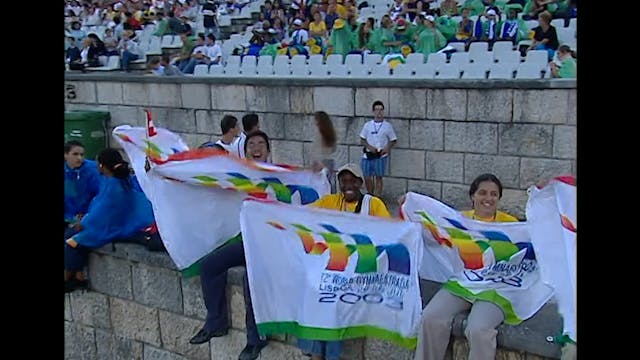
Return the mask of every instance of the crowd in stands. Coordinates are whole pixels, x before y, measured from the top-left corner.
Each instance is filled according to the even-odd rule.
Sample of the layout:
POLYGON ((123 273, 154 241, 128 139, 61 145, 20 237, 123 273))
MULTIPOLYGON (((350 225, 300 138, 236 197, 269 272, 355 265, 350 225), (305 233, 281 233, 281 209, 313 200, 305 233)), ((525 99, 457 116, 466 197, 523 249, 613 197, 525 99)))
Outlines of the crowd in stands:
POLYGON ((392 70, 397 64, 406 63, 409 54, 423 54, 423 63, 433 53, 445 53, 449 61, 453 52, 468 52, 473 42, 487 43, 487 51, 491 52, 496 42, 512 42, 512 51, 519 51, 522 59, 531 51, 547 51, 548 74, 557 77, 576 77, 575 65, 570 71, 552 71, 553 66, 559 70, 564 62, 556 52, 561 45, 567 45, 572 59, 576 56, 575 23, 578 3, 574 0, 467 0, 460 2, 453 0, 360 0, 293 0, 287 5, 280 0, 192 1, 111 0, 90 2, 68 1, 65 8, 65 56, 70 70, 82 70, 105 65, 101 57, 118 56, 119 69, 129 71, 132 63, 145 63, 156 75, 168 75, 151 55, 167 54, 166 47, 179 50, 179 54, 171 56, 169 62, 183 74, 193 74, 197 65, 224 67, 230 56, 285 55, 289 57, 321 55, 325 60, 332 54, 340 54, 343 58, 351 54, 363 55, 380 54, 380 63, 387 64, 392 70), (221 40, 219 18, 230 14, 236 16, 249 6, 256 9, 259 3, 258 22, 247 28, 242 41, 221 40), (156 49, 150 49, 153 38, 158 38, 156 49), (167 35, 174 35, 168 44, 163 43, 167 35))

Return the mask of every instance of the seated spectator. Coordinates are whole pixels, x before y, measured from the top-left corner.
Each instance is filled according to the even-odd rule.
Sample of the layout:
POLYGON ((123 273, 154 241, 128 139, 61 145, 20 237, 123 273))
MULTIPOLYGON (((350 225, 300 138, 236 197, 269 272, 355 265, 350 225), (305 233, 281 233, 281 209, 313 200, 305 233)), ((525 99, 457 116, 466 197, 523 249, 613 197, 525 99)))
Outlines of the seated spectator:
POLYGON ((577 74, 577 65, 574 53, 568 45, 563 45, 558 48, 557 53, 557 57, 559 61, 559 64, 553 61, 549 63, 553 78, 576 78, 577 74))
POLYGON ((470 9, 470 16, 479 16, 483 14, 485 10, 485 6, 481 0, 465 0, 465 1, 461 7, 462 9, 466 9, 466 8, 470 9))
POLYGON ((96 59, 100 56, 104 56, 106 52, 106 48, 104 42, 94 33, 90 33, 86 36, 92 40, 92 42, 89 54, 89 59, 96 59))
POLYGON ((534 28, 534 37, 532 42, 527 51, 532 50, 547 50, 549 62, 553 57, 558 48, 559 44, 555 27, 550 24, 552 16, 548 11, 544 11, 538 15, 538 20, 539 26, 534 28))
POLYGON ((178 68, 182 72, 190 60, 192 52, 195 46, 192 40, 188 37, 188 33, 184 32, 179 35, 183 44, 179 53, 179 54, 173 57, 172 61, 178 68))
POLYGON ((404 17, 404 5, 402 0, 393 0, 395 1, 389 8, 388 13, 391 19, 391 20, 395 22, 398 18, 403 17, 404 17))
POLYGON ((414 35, 416 46, 416 53, 422 53, 424 56, 425 61, 429 54, 438 52, 441 49, 446 46, 447 43, 445 38, 440 31, 436 28, 435 19, 432 15, 427 15, 424 20, 424 25, 425 27, 421 32, 414 35))
POLYGON ((304 47, 309 39, 308 31, 302 27, 303 23, 302 19, 295 19, 292 24, 294 29, 291 35, 291 41, 289 45, 297 50, 299 54, 306 54, 306 50, 304 47))
POLYGON ((388 14, 385 14, 381 20, 381 27, 379 30, 379 35, 376 37, 378 42, 378 47, 376 52, 380 53, 381 55, 385 55, 389 53, 395 53, 399 52, 401 42, 396 40, 395 33, 393 27, 393 22, 388 14))
POLYGON ((479 41, 488 43, 488 49, 491 50, 494 42, 497 40, 498 36, 499 26, 498 28, 497 12, 493 9, 489 9, 486 13, 486 21, 483 21, 478 18, 474 30, 474 35, 472 41, 479 41))
POLYGON ((528 30, 523 20, 517 18, 518 9, 523 9, 519 4, 506 4, 507 14, 507 18, 502 24, 499 31, 498 39, 501 41, 511 41, 515 45, 520 41, 526 39, 528 30))
POLYGON ((205 37, 202 33, 197 36, 196 40, 196 44, 190 57, 190 58, 184 67, 181 68, 181 71, 185 74, 193 74, 196 65, 203 64, 208 64, 209 59, 208 54, 208 50, 205 44, 205 37))
POLYGON ((77 21, 76 21, 71 24, 71 30, 69 31, 71 35, 75 40, 76 41, 76 45, 78 48, 82 48, 83 44, 83 40, 84 40, 86 36, 86 32, 82 30, 81 29, 81 23, 77 21))
POLYGON ((117 48, 118 42, 114 36, 113 35, 113 30, 109 28, 105 29, 105 34, 103 42, 104 44, 104 55, 107 56, 115 56, 119 55, 118 49, 117 48))
POLYGON ((81 54, 80 49, 76 46, 75 39, 72 37, 67 37, 69 46, 66 50, 66 59, 67 63, 78 62, 81 60, 81 54))
POLYGON ((326 38, 328 33, 327 32, 327 28, 325 23, 322 19, 322 17, 319 11, 315 11, 313 15, 314 21, 309 24, 309 33, 310 37, 315 37, 326 38))
POLYGON ((222 65, 222 50, 220 45, 216 44, 216 38, 213 33, 209 33, 206 38, 206 42, 208 62, 209 65, 222 65))
POLYGON ((72 140, 64 144, 64 157, 65 161, 64 166, 64 211, 65 231, 68 226, 77 223, 87 212, 90 204, 93 199, 98 193, 102 179, 95 161, 84 159, 85 150, 84 145, 78 141, 72 140))
POLYGON ((120 42, 117 47, 121 54, 120 57, 120 66, 122 71, 130 72, 130 63, 135 60, 139 59, 138 48, 137 43, 133 39, 135 34, 131 30, 123 32, 120 42))
POLYGON ((157 13, 156 27, 156 31, 151 35, 155 36, 159 36, 161 37, 170 32, 168 19, 164 17, 165 16, 161 13, 157 13))
POLYGON ((270 0, 266 0, 264 3, 264 9, 262 12, 263 15, 265 20, 273 21, 272 20, 272 4, 270 0))
POLYGON ((423 12, 423 2, 419 0, 406 0, 403 5, 404 6, 403 11, 409 22, 414 22, 416 17, 419 13, 423 12))
POLYGON ((182 26, 182 32, 186 32, 188 35, 189 36, 193 35, 193 32, 192 27, 191 27, 189 18, 186 16, 181 16, 180 19, 182 26))
POLYGON ((98 169, 105 176, 98 194, 91 203, 85 216, 65 233, 65 292, 70 292, 78 289, 87 288, 88 284, 86 277, 83 271, 87 263, 89 251, 114 241, 132 238, 144 233, 145 229, 154 224, 154 219, 151 204, 141 190, 135 178, 131 175, 129 166, 116 149, 105 149, 98 156, 98 169))
POLYGON ((224 115, 221 121, 220 125, 222 133, 222 138, 214 143, 221 146, 229 153, 240 158, 241 154, 239 147, 240 142, 236 141, 238 136, 242 132, 237 118, 231 115, 224 115))
POLYGON ((93 45, 93 41, 91 38, 85 37, 83 41, 83 46, 80 52, 80 59, 69 63, 69 68, 72 70, 80 70, 84 71, 86 67, 90 66, 91 67, 95 67, 100 66, 99 60, 97 56, 93 58, 89 58, 90 49, 93 45))
POLYGON ((457 26, 458 29, 456 34, 455 34, 453 42, 465 42, 465 48, 468 49, 470 43, 473 37, 474 21, 469 18, 470 14, 470 8, 464 8, 461 13, 462 19, 457 26))
POLYGON ((174 65, 170 63, 170 58, 168 54, 164 54, 159 58, 154 58, 149 61, 148 67, 154 75, 161 76, 181 76, 183 75, 178 68, 174 65))
POLYGON ((327 7, 327 11, 324 20, 327 30, 327 31, 331 31, 333 27, 335 20, 339 18, 339 15, 336 10, 336 4, 335 0, 330 0, 329 4, 327 7))
POLYGON ((176 17, 174 12, 173 11, 169 11, 168 13, 168 17, 167 21, 168 23, 168 27, 167 31, 165 31, 164 35, 170 34, 172 35, 181 34, 184 32, 183 27, 183 23, 176 17))
POLYGON ((547 11, 551 14, 553 14, 557 8, 556 4, 552 4, 552 1, 548 0, 527 0, 527 2, 524 6, 524 10, 523 19, 526 20, 537 20, 540 13, 547 11))
POLYGON ((282 20, 278 17, 275 17, 273 20, 272 30, 276 31, 273 38, 280 42, 283 40, 285 32, 285 29, 284 29, 282 20))
POLYGON ((344 57, 348 54, 355 49, 352 33, 350 27, 346 26, 344 19, 337 19, 334 24, 328 44, 329 48, 332 48, 334 54, 340 54, 344 57))

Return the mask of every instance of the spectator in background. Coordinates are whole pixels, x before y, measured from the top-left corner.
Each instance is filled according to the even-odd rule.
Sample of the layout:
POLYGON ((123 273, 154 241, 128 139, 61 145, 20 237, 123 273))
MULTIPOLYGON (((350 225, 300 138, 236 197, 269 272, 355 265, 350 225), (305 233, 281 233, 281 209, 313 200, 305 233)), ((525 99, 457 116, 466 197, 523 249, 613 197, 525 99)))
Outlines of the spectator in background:
POLYGON ((205 37, 202 33, 197 36, 196 40, 196 44, 190 57, 189 61, 180 70, 185 74, 193 74, 196 65, 203 64, 207 64, 208 66, 209 61, 208 50, 205 44, 205 37))
POLYGON ((104 55, 107 56, 115 56, 119 55, 119 53, 117 47, 118 43, 117 39, 113 36, 113 30, 109 28, 108 27, 105 31, 104 40, 103 42, 104 46, 104 55))
POLYGON ((95 33, 91 33, 86 36, 92 40, 92 42, 89 53, 89 59, 96 59, 100 56, 105 55, 106 51, 106 49, 105 45, 95 33))
POLYGON ((354 50, 354 39, 350 27, 346 25, 345 20, 340 18, 335 21, 328 44, 330 48, 333 48, 333 54, 341 54, 343 58, 353 50, 354 50))
POLYGON ((164 17, 163 13, 158 13, 156 23, 157 23, 156 27, 156 31, 151 35, 155 36, 159 36, 162 37, 170 31, 169 28, 169 24, 168 19, 164 17))
POLYGON ((262 12, 265 20, 270 20, 268 21, 272 22, 272 4, 270 0, 266 0, 264 3, 264 9, 262 12))
POLYGON ((553 61, 549 63, 553 78, 576 78, 577 74, 577 65, 576 61, 574 57, 574 53, 568 45, 563 45, 558 48, 557 55, 559 62, 559 64, 553 61))
POLYGON ((173 11, 169 11, 168 14, 168 29, 165 33, 165 35, 168 34, 176 35, 177 34, 181 34, 184 32, 182 23, 179 19, 175 17, 175 15, 173 11))
POLYGON ((402 1, 403 0, 393 0, 395 1, 389 8, 388 15, 390 16, 391 20, 395 22, 399 17, 404 17, 404 5, 402 1))
POLYGON ((285 31, 282 20, 278 17, 274 17, 273 20, 273 24, 272 29, 276 31, 274 35, 274 39, 278 41, 282 41, 284 37, 285 31))
POLYGON ((82 30, 81 29, 81 23, 77 21, 76 21, 71 24, 71 30, 69 31, 71 35, 75 40, 76 44, 77 47, 82 48, 83 44, 83 40, 84 40, 86 36, 86 32, 82 30))
POLYGON ((422 1, 418 0, 408 0, 404 2, 403 6, 403 11, 404 15, 408 17, 409 22, 414 22, 414 21, 416 17, 419 13, 423 12, 423 5, 422 1))
POLYGON ((360 142, 364 147, 361 163, 365 178, 365 184, 368 192, 376 196, 381 197, 383 186, 382 178, 385 173, 387 159, 390 151, 397 141, 397 137, 392 125, 384 119, 384 105, 381 100, 377 100, 372 103, 372 108, 375 118, 365 123, 360 133, 360 142))
POLYGON ((548 11, 544 11, 538 15, 538 21, 539 25, 533 29, 534 33, 534 37, 532 43, 527 51, 534 50, 546 50, 548 53, 548 60, 553 59, 555 52, 558 48, 559 44, 555 27, 550 24, 552 16, 548 11))
POLYGON ((138 51, 137 43, 132 39, 136 34, 129 30, 124 32, 123 33, 120 42, 117 47, 121 53, 120 58, 121 70, 128 72, 131 72, 129 67, 131 62, 139 58, 138 51))
POLYGON ((179 68, 181 73, 190 60, 192 52, 195 46, 192 40, 188 37, 188 33, 184 32, 180 34, 180 36, 183 45, 178 55, 174 57, 172 62, 179 68))
POLYGON ((517 18, 517 14, 518 10, 522 10, 522 6, 518 4, 507 4, 506 7, 507 12, 507 16, 506 20, 502 22, 499 33, 499 41, 511 41, 515 45, 520 41, 525 39, 527 36, 527 29, 526 25, 523 20, 517 18))
POLYGON ((456 0, 443 0, 440 5, 440 15, 443 16, 453 16, 458 15, 458 5, 456 0))
POLYGON ((160 72, 156 75, 165 76, 182 76, 182 73, 175 65, 171 64, 171 60, 168 54, 163 54, 160 58, 159 63, 159 67, 155 69, 160 72))
POLYGON ((216 37, 211 33, 207 35, 206 41, 208 61, 208 65, 221 65, 222 59, 222 50, 220 45, 216 44, 216 37))
POLYGON ((81 60, 81 53, 80 49, 76 46, 75 39, 72 37, 68 37, 68 40, 69 46, 66 50, 66 57, 67 63, 71 63, 78 62, 81 60))
POLYGON ((309 24, 309 33, 310 37, 315 37, 326 38, 327 34, 327 28, 325 23, 322 19, 322 17, 319 11, 313 12, 313 19, 314 21, 309 24))
POLYGON ((336 6, 336 0, 330 0, 328 5, 327 7, 327 11, 325 16, 324 21, 326 25, 327 31, 332 31, 335 20, 339 18, 339 14, 337 13, 336 6))
POLYGON ((485 6, 481 0, 465 0, 461 8, 463 9, 468 8, 469 8, 470 12, 470 16, 478 16, 482 15, 485 10, 485 6))
POLYGON ((213 33, 217 37, 219 37, 219 32, 217 20, 217 6, 214 0, 207 0, 205 4, 203 5, 202 9, 203 19, 203 23, 205 30, 205 34, 213 33))
POLYGON ((190 38, 193 34, 192 28, 189 22, 189 18, 186 16, 181 16, 180 19, 182 27, 181 30, 182 28, 181 32, 186 32, 190 38))
POLYGON ((223 147, 228 153, 241 158, 241 152, 239 148, 241 145, 237 138, 241 132, 240 126, 237 118, 231 115, 224 115, 220 123, 222 133, 222 137, 214 143, 223 147))
POLYGON ((274 0, 273 2, 272 11, 271 13, 272 19, 277 18, 281 19, 283 30, 284 28, 284 24, 287 24, 287 20, 285 12, 280 1, 281 0, 274 0))
POLYGON ((245 143, 247 135, 253 132, 259 131, 260 129, 259 118, 257 114, 253 113, 249 113, 242 117, 243 132, 239 134, 239 136, 235 139, 239 143, 238 147, 240 151, 240 157, 245 159, 246 155, 244 150, 245 148, 245 143))
POLYGON ((474 31, 474 35, 472 41, 476 41, 487 42, 489 51, 491 51, 494 42, 497 40, 498 36, 499 26, 498 28, 497 12, 493 9, 489 9, 486 13, 487 21, 482 21, 480 17, 478 19, 475 25, 474 31))
POLYGON ((435 53, 446 46, 447 42, 443 34, 436 27, 434 15, 427 15, 424 19, 423 23, 425 27, 420 33, 416 33, 414 36, 416 47, 415 53, 423 53, 425 61, 430 53, 435 53))

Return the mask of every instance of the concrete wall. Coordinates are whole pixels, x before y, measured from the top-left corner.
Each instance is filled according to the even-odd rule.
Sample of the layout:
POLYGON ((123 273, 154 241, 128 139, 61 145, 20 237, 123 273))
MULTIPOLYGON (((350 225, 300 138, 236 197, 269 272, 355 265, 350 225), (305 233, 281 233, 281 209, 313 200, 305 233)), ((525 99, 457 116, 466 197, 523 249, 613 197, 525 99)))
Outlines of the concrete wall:
MULTIPOLYGON (((241 284, 244 268, 233 268, 229 271, 227 294, 229 304, 231 329, 227 336, 212 339, 209 344, 191 345, 187 342, 203 326, 206 313, 202 297, 199 277, 183 279, 168 256, 163 253, 151 253, 141 246, 134 244, 117 244, 115 253, 110 245, 91 253, 89 267, 90 291, 78 291, 65 295, 65 359, 134 360, 210 360, 235 360, 246 343, 245 315, 241 284)), ((496 358, 503 360, 535 360, 558 359, 560 355, 559 346, 546 342, 546 337, 556 335, 562 326, 555 304, 547 304, 533 317, 518 326, 501 325, 498 329, 498 349, 496 358)), ((386 341, 369 338, 346 341, 343 352, 343 360, 412 360, 414 353, 386 341)), ((295 346, 295 337, 281 335, 274 338, 262 352, 262 360, 307 360, 295 346)), ((467 314, 461 314, 454 319, 446 360, 466 360, 468 356, 468 344, 462 335, 467 314)), ((439 288, 439 284, 421 281, 422 302, 427 302, 439 288)))
POLYGON ((540 179, 559 175, 576 173, 576 82, 572 80, 534 80, 504 81, 434 80, 428 81, 398 80, 237 78, 164 78, 113 74, 83 75, 67 74, 65 84, 65 104, 67 110, 82 109, 101 109, 110 111, 112 118, 111 128, 121 124, 144 126, 143 107, 152 109, 155 124, 179 133, 191 147, 221 135, 219 122, 224 114, 229 113, 239 118, 249 111, 260 114, 261 126, 273 140, 272 158, 275 162, 308 165, 311 140, 314 133, 312 112, 322 109, 331 115, 338 135, 337 167, 349 161, 359 163, 362 152, 358 136, 363 124, 372 116, 371 103, 378 98, 386 104, 385 112, 398 136, 398 143, 392 151, 384 183, 383 199, 393 208, 396 197, 408 191, 420 192, 437 198, 459 209, 469 209, 468 186, 477 175, 487 172, 494 172, 505 185, 501 208, 522 218, 527 197, 525 190, 540 179))

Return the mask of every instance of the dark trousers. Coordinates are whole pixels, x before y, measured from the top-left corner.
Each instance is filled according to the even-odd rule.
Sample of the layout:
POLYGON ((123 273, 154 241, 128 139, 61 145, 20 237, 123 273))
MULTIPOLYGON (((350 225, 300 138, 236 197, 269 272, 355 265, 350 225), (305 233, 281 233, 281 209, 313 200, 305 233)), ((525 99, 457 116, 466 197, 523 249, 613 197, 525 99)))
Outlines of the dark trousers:
POLYGON ((67 244, 65 241, 72 237, 79 232, 72 228, 67 228, 64 235, 64 269, 70 271, 82 271, 86 265, 88 261, 88 256, 90 249, 79 244, 74 248, 67 244))
MULTIPOLYGON (((200 277, 204 300, 207 311, 207 316, 204 328, 208 331, 215 331, 224 330, 229 327, 228 314, 228 309, 226 295, 227 271, 232 267, 245 265, 245 261, 244 250, 242 242, 238 242, 221 247, 204 259, 201 265, 200 277)), ((260 340, 257 329, 254 317, 247 277, 245 276, 243 282, 243 293, 244 297, 246 314, 247 345, 257 345, 265 343, 265 340, 260 340)))

